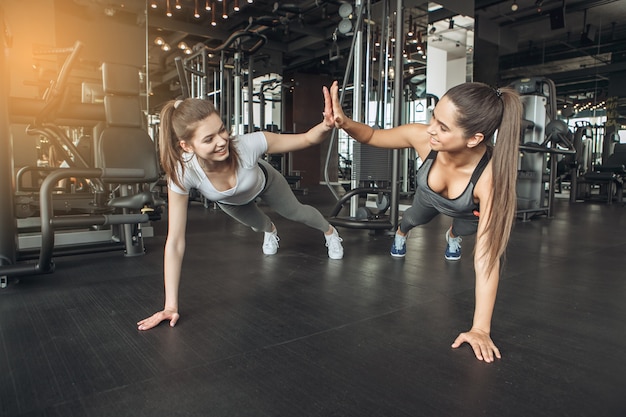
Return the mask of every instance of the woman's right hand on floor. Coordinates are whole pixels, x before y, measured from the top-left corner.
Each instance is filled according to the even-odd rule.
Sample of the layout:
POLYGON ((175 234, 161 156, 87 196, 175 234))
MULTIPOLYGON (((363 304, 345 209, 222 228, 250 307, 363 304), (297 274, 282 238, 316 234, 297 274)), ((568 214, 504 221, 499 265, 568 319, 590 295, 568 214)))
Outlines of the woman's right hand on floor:
POLYGON ((174 327, 180 316, 177 311, 169 310, 164 310, 156 313, 149 317, 138 322, 138 330, 148 330, 156 326, 160 323, 165 320, 170 320, 170 327, 174 327))

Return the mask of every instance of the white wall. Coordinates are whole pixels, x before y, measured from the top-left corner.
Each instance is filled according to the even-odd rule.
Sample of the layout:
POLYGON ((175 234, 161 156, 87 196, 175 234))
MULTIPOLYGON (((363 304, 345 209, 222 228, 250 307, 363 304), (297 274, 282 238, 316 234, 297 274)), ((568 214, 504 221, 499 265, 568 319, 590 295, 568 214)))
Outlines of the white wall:
POLYGON ((467 61, 465 57, 461 58, 447 61, 446 85, 446 89, 449 89, 466 81, 466 63, 467 61))
POLYGON ((439 99, 443 96, 447 90, 455 86, 466 82, 467 61, 465 57, 457 59, 448 60, 448 53, 444 50, 428 45, 427 72, 426 77, 427 93, 436 95, 439 99))
POLYGON ((434 47, 429 44, 427 52, 426 90, 428 94, 433 94, 440 98, 444 95, 447 90, 448 69, 447 52, 444 50, 434 47))

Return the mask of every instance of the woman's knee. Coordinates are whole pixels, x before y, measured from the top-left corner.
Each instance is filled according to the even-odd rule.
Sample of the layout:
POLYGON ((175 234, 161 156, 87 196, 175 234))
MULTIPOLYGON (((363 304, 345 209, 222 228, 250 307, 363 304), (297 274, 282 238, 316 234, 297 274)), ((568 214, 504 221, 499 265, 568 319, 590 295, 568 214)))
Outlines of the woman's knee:
POLYGON ((288 219, 293 221, 304 222, 309 218, 313 209, 312 207, 298 203, 297 205, 293 204, 286 206, 284 206, 277 210, 280 215, 288 219))
POLYGON ((404 211, 400 224, 400 230, 405 233, 409 231, 411 228, 428 223, 436 216, 438 215, 438 211, 428 210, 420 207, 412 206, 404 211))
POLYGON ((469 236, 477 233, 478 227, 478 222, 471 221, 457 220, 453 220, 451 230, 452 236, 469 236))

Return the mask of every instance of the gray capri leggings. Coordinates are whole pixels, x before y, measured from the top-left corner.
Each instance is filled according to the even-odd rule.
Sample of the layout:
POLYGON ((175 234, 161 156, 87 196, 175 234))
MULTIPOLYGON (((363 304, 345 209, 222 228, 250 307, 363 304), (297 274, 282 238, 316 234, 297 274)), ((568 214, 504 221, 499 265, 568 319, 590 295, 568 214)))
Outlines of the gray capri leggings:
MULTIPOLYGON (((412 206, 404 211, 400 225, 400 231, 405 234, 416 226, 422 225, 427 223, 441 213, 438 210, 431 206, 425 204, 419 200, 417 192, 412 205, 412 206)), ((474 234, 477 232, 478 224, 478 218, 475 220, 470 220, 457 218, 453 218, 452 225, 452 234, 455 236, 465 236, 474 234)))
MULTIPOLYGON (((297 200, 285 178, 266 161, 259 161, 266 174, 266 184, 264 189, 258 196, 276 212, 287 219, 301 223, 326 233, 330 227, 329 223, 318 210, 311 206, 302 204, 297 200)), ((219 207, 226 213, 243 224, 249 226, 255 231, 272 232, 272 221, 256 204, 254 200, 244 205, 233 205, 218 203, 219 207)))

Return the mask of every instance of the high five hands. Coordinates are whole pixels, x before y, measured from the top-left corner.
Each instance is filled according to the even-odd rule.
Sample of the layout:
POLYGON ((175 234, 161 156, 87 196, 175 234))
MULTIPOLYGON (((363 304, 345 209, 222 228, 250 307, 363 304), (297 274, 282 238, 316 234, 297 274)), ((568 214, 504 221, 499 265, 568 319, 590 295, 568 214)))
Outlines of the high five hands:
POLYGON ((330 89, 324 85, 323 92, 325 103, 324 114, 324 123, 330 128, 334 127, 340 129, 342 128, 347 118, 346 117, 341 106, 338 93, 339 89, 338 82, 334 81, 331 85, 330 89))

